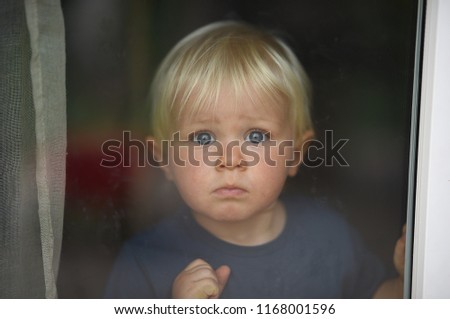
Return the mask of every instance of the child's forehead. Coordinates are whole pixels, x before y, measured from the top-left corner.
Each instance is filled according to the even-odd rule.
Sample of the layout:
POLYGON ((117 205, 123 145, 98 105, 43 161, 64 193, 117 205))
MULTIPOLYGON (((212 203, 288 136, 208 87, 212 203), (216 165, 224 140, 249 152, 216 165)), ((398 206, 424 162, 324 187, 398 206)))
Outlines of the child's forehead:
POLYGON ((179 114, 179 119, 185 121, 194 121, 198 123, 216 121, 229 118, 237 118, 251 120, 263 120, 269 118, 277 118, 284 120, 288 112, 287 100, 279 94, 272 94, 251 88, 233 88, 228 84, 223 84, 216 94, 212 94, 206 99, 198 99, 194 93, 182 108, 182 110, 179 114))

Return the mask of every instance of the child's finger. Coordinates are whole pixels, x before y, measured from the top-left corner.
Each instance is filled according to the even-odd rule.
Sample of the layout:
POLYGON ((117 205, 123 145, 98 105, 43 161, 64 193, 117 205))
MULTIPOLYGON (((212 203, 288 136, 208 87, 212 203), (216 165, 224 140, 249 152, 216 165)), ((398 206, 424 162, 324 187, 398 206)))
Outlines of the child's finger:
POLYGON ((230 267, 226 265, 223 265, 221 266, 215 270, 215 274, 217 278, 218 282, 219 291, 217 297, 217 298, 221 295, 224 288, 229 278, 231 271, 230 267))
POLYGON ((230 266, 222 265, 213 272, 213 278, 209 277, 210 278, 204 278, 201 280, 202 288, 201 292, 197 295, 200 298, 210 298, 214 299, 219 298, 229 278, 231 271, 230 266))
POLYGON ((195 293, 194 294, 195 298, 205 299, 212 298, 217 298, 219 295, 220 289, 216 278, 204 278, 201 280, 196 282, 196 286, 197 288, 195 293))
POLYGON ((197 281, 202 279, 203 278, 210 278, 214 279, 217 283, 218 285, 218 279, 217 281, 216 275, 212 267, 207 263, 202 260, 199 260, 192 263, 186 268, 183 271, 183 273, 188 274, 193 281, 197 281))
POLYGON ((405 258, 406 234, 406 225, 404 225, 402 231, 402 235, 397 241, 394 251, 394 265, 396 269, 400 276, 402 278, 404 274, 405 258))
POLYGON ((210 267, 208 263, 202 259, 198 258, 193 261, 187 266, 186 266, 184 270, 187 271, 191 270, 197 267, 206 265, 210 267))

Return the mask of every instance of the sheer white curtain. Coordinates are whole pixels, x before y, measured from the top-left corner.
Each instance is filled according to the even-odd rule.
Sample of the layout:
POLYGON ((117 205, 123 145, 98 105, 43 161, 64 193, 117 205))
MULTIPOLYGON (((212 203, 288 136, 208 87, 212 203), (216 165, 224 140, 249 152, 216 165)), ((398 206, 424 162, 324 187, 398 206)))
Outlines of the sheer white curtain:
POLYGON ((0 14, 0 208, 0 298, 57 298, 56 284, 61 246, 64 206, 66 139, 65 51, 64 22, 59 0, 2 0, 0 14))

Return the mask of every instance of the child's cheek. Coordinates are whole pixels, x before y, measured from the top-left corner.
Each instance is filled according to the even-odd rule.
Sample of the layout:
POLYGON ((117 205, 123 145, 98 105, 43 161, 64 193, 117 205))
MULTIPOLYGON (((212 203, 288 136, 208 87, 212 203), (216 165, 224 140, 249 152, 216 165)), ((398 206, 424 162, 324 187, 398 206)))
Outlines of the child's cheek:
POLYGON ((202 153, 201 146, 175 145, 171 151, 171 164, 174 166, 179 167, 200 166, 200 161, 202 157, 201 154, 202 153))
POLYGON ((269 166, 274 167, 280 168, 282 167, 286 167, 287 162, 293 159, 293 151, 294 149, 290 144, 282 142, 279 142, 275 145, 270 147, 270 150, 268 150, 268 154, 270 154, 269 159, 269 163, 267 163, 269 166))

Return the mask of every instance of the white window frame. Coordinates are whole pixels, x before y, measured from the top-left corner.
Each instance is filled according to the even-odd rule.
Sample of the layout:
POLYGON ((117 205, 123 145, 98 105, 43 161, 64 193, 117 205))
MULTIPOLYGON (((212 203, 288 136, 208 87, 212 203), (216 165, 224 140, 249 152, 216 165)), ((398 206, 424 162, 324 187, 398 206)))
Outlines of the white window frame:
POLYGON ((419 127, 417 157, 416 194, 414 220, 414 230, 412 264, 411 298, 450 298, 450 0, 428 0, 426 6, 426 12, 424 36, 419 127))

